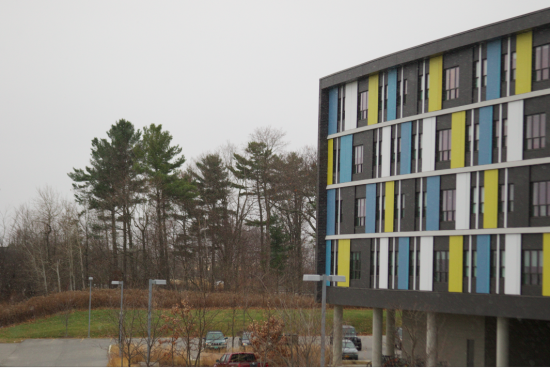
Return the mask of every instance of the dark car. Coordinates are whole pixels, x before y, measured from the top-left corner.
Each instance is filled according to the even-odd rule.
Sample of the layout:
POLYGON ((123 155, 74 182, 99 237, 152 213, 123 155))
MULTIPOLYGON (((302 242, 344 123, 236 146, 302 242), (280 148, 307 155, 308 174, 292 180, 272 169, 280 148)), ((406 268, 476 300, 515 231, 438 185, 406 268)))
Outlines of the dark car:
POLYGON ((220 359, 216 361, 215 367, 231 367, 235 366, 242 367, 250 367, 267 366, 259 363, 254 353, 239 352, 241 353, 227 353, 223 355, 220 359))
MULTIPOLYGON (((352 341, 355 347, 358 351, 362 351, 362 343, 360 338, 356 334, 355 328, 352 326, 348 325, 344 325, 343 328, 343 339, 352 341)), ((331 336, 330 339, 330 344, 334 343, 333 342, 333 336, 331 336)))

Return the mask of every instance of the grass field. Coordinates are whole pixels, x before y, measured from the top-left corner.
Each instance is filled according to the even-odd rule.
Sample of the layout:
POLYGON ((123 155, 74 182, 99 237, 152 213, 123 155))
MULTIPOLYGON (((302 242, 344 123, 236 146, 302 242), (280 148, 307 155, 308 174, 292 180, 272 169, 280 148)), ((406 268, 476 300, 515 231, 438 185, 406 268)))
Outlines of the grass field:
MULTIPOLYGON (((62 314, 59 314, 13 326, 0 328, 0 342, 13 342, 28 338, 64 338, 66 333, 65 318, 62 314)), ((111 309, 92 310, 91 338, 118 337, 117 310, 111 309)), ((372 309, 344 309, 344 323, 354 326, 358 334, 372 334, 372 309)), ((86 338, 88 333, 88 310, 73 311, 69 317, 67 338, 86 338)), ((243 310, 237 310, 234 329, 235 333, 242 331, 253 320, 261 321, 265 320, 265 311, 260 309, 248 309, 243 317, 243 310)), ((231 334, 231 328, 233 311, 226 309, 210 310, 213 315, 213 329, 220 329, 226 336, 231 334)), ((327 331, 331 331, 332 327, 333 309, 327 309, 327 331)), ((157 316, 168 311, 154 311, 157 316)), ((395 325, 400 326, 399 317, 395 325)), ((317 308, 314 313, 321 313, 317 308)), ((299 333, 299 331, 288 331, 294 333, 299 333)), ((142 310, 143 316, 147 311, 142 310)), ((384 323, 385 327, 385 312, 384 315, 384 323)))

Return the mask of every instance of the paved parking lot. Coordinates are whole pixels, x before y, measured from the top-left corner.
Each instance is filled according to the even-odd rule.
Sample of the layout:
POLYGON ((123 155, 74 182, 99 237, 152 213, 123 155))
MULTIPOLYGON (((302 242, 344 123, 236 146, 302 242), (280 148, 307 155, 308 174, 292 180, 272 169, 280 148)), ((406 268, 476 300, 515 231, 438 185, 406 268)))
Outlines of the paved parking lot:
MULTIPOLYGON (((107 354, 110 343, 116 344, 116 342, 109 339, 28 339, 20 343, 0 343, 0 366, 57 366, 61 367, 74 366, 106 366, 108 361, 107 354)), ((372 336, 361 336, 363 349, 359 353, 359 360, 371 360, 372 356, 372 336)), ((227 342, 231 347, 231 338, 227 342)), ((383 342, 383 350, 385 347, 385 342, 383 342)))
POLYGON ((107 356, 107 352, 111 339, 28 339, 20 343, 4 343, 0 344, 0 366, 58 366, 62 367, 69 366, 106 366, 108 361, 107 356))

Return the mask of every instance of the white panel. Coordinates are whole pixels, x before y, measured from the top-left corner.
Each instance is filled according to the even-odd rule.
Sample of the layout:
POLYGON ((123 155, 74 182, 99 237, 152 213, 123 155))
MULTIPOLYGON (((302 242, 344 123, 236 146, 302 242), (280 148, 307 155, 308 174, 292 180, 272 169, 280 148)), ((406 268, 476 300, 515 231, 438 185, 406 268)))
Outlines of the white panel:
POLYGON ((346 83, 346 89, 345 96, 346 94, 345 105, 345 130, 353 129, 357 128, 357 118, 358 86, 357 82, 346 83))
POLYGON ((420 279, 419 290, 426 291, 432 291, 433 287, 433 237, 421 237, 420 256, 420 279))
POLYGON ((505 237, 505 294, 517 295, 521 295, 521 234, 507 234, 505 237))
POLYGON ((387 126, 382 128, 382 145, 381 150, 382 160, 381 177, 385 177, 390 176, 391 160, 391 134, 392 126, 387 126))
POLYGON ((508 138, 507 153, 507 161, 515 161, 523 159, 523 108, 524 110, 523 100, 508 103, 508 127, 507 134, 508 138))
POLYGON ((379 277, 380 277, 379 282, 379 289, 388 289, 388 272, 389 250, 389 238, 381 238, 380 241, 380 258, 379 256, 380 261, 379 272, 380 272, 379 277))
POLYGON ((435 170, 435 160, 436 138, 436 117, 429 118, 423 119, 422 138, 422 172, 431 171, 435 170))
POLYGON ((469 173, 456 174, 456 229, 470 229, 470 184, 471 174, 469 173))

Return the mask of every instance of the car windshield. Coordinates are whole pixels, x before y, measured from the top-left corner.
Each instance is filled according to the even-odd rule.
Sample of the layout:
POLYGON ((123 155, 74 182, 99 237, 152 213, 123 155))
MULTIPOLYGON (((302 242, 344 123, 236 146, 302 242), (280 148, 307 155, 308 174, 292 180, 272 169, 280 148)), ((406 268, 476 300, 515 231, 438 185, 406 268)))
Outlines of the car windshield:
POLYGON ((343 348, 355 348, 355 346, 352 342, 348 340, 344 340, 343 343, 343 348))
POLYGON ((206 339, 209 340, 217 340, 225 338, 222 332, 209 332, 208 334, 207 332, 206 339))
POLYGON ((352 327, 347 327, 349 328, 344 328, 343 332, 345 337, 355 337, 356 335, 355 329, 352 327))
POLYGON ((243 332, 242 339, 243 340, 250 340, 250 333, 246 332, 244 334, 243 332))

